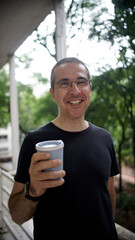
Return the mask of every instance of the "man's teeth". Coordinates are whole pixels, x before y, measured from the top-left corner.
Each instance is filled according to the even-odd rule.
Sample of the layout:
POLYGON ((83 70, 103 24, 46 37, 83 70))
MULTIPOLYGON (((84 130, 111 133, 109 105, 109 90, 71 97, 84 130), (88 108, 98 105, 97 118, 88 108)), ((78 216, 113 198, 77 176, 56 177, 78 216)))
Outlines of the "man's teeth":
POLYGON ((73 104, 77 104, 81 102, 81 100, 75 100, 73 101, 69 101, 69 103, 73 104))

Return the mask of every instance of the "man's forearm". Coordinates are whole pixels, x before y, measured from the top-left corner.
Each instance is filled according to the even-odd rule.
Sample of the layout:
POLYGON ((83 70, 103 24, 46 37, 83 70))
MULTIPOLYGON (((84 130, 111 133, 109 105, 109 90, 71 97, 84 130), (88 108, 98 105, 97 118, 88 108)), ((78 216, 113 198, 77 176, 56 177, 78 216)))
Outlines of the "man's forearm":
POLYGON ((10 213, 14 222, 20 225, 32 218, 35 212, 38 202, 32 202, 32 201, 25 198, 23 192, 21 192, 11 197, 9 201, 9 207, 10 213))
POLYGON ((114 177, 110 177, 108 183, 108 190, 109 192, 112 205, 113 215, 114 218, 115 216, 115 211, 116 197, 114 183, 114 177))

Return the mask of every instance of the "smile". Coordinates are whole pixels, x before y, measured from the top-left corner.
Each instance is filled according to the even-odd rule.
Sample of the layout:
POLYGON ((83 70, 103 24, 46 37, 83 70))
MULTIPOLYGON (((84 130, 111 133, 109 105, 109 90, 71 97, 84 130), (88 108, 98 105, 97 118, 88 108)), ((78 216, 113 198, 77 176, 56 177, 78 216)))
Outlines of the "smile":
POLYGON ((72 100, 67 103, 69 103, 74 105, 77 104, 81 103, 83 100, 72 100))

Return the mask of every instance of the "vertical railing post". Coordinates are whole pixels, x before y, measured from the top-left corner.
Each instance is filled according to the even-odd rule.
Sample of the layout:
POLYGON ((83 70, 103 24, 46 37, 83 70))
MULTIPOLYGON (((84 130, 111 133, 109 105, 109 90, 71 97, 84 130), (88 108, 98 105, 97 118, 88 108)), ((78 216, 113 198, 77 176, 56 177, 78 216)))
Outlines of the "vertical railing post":
POLYGON ((58 62, 61 59, 66 57, 66 15, 64 7, 64 0, 55 0, 54 4, 55 8, 56 30, 56 58, 58 62))
POLYGON ((15 56, 13 55, 9 57, 9 61, 10 77, 10 114, 11 118, 12 136, 12 156, 13 168, 16 169, 17 165, 19 149, 19 128, 18 111, 18 100, 17 87, 17 83, 15 79, 15 56))

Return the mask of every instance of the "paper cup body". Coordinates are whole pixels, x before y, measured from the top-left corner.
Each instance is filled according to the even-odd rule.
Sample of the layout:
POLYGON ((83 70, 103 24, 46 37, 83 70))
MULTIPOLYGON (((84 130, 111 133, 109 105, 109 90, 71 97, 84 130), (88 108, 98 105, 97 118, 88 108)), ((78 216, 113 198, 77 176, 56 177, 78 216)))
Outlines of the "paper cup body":
POLYGON ((62 162, 61 166, 48 169, 44 170, 47 171, 56 171, 63 170, 63 152, 64 144, 62 140, 51 140, 49 141, 45 141, 37 143, 35 147, 38 152, 45 152, 50 153, 50 159, 60 159, 62 162))

